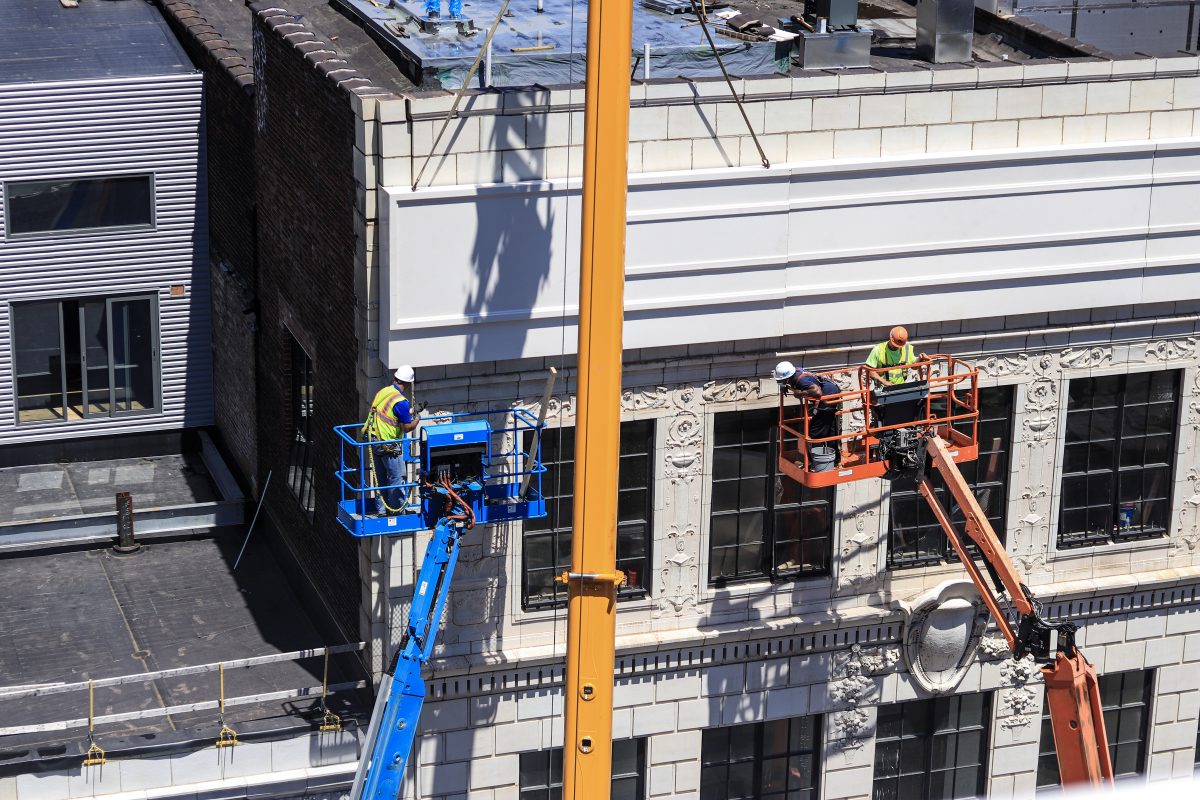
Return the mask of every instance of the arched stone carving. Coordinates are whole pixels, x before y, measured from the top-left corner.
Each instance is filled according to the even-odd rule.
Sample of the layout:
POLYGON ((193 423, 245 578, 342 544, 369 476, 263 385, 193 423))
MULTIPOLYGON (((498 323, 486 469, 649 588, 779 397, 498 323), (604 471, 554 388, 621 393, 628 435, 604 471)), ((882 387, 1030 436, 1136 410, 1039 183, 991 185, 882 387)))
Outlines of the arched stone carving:
POLYGON ((988 623, 988 613, 973 584, 967 580, 946 581, 910 603, 898 603, 905 616, 902 652, 910 674, 921 687, 932 694, 945 694, 953 691, 975 659, 979 641, 988 623))

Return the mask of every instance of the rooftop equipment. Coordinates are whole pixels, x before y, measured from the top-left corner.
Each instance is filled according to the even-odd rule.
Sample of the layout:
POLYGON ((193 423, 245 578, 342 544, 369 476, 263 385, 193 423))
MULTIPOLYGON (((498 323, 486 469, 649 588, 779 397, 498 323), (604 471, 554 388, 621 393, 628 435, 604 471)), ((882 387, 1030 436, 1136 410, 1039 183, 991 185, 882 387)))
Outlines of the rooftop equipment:
POLYGON ((973 34, 975 6, 974 0, 917 0, 917 21, 916 48, 918 57, 933 63, 972 62, 973 34))

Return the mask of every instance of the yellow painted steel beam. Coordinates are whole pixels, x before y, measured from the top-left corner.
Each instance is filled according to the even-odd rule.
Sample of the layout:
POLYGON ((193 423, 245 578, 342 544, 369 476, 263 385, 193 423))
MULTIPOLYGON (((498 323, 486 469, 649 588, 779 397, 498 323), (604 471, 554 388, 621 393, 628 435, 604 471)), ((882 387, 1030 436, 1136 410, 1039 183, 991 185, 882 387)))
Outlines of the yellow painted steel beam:
POLYGON ((615 570, 620 411, 630 69, 632 46, 632 0, 590 0, 588 26, 582 214, 580 301, 572 566, 567 578, 568 594, 567 668, 565 685, 564 796, 568 800, 608 800, 611 794, 613 677, 615 646, 615 594, 622 576, 615 570))

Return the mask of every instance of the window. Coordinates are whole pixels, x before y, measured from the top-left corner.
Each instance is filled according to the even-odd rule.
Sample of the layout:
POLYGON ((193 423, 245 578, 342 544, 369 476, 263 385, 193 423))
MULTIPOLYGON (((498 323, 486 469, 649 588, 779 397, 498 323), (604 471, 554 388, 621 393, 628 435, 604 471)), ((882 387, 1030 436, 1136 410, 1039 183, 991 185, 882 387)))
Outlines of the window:
POLYGON ((1069 387, 1058 547, 1063 548, 1164 534, 1169 520, 1176 423, 1178 416, 1178 371, 1073 379, 1069 387))
POLYGON ((723 412, 715 416, 710 531, 709 582, 719 587, 728 582, 771 576, 777 578, 823 575, 829 572, 834 489, 809 489, 777 472, 777 409, 723 412))
MULTIPOLYGON (((541 459, 546 468, 541 484, 547 503, 547 517, 526 521, 523 551, 523 600, 525 608, 544 607, 566 601, 566 587, 554 581, 554 577, 569 569, 571 560, 571 531, 573 512, 575 429, 567 427, 544 430, 541 441, 541 459)), ((653 503, 654 421, 622 422, 620 436, 617 568, 625 572, 627 581, 617 592, 623 598, 643 597, 648 591, 653 503)))
POLYGON ((879 706, 873 788, 873 800, 903 800, 955 798, 973 798, 984 794, 986 774, 985 766, 991 699, 990 693, 977 693, 879 706))
MULTIPOLYGON (((553 748, 548 750, 520 753, 519 800, 561 800, 562 790, 563 753, 562 748, 553 748)), ((645 738, 613 740, 611 800, 642 800, 646 797, 645 782, 645 738)))
MULTIPOLYGON (((1004 513, 1007 505, 1006 487, 1009 470, 1009 455, 1014 387, 990 387, 979 390, 980 416, 978 426, 979 456, 976 461, 963 463, 958 466, 1001 542, 1005 539, 1004 513)), ((911 480, 892 481, 888 555, 889 567, 913 567, 957 560, 957 556, 927 504, 911 480)), ((966 539, 964 513, 953 500, 940 475, 935 472, 928 478, 936 494, 948 511, 960 536, 966 539)), ((969 434, 970 421, 955 424, 969 434)))
POLYGON ((148 227, 153 225, 153 183, 151 175, 133 175, 67 180, 9 183, 5 185, 7 232, 9 236, 40 233, 126 227, 148 227))
POLYGON ((315 513, 312 454, 313 380, 313 363, 297 341, 289 335, 290 347, 290 397, 288 473, 288 482, 295 496, 311 520, 315 513))
POLYGON ((742 798, 760 798, 764 800, 816 800, 818 780, 818 752, 821 740, 819 714, 736 726, 706 729, 703 733, 700 800, 738 800, 742 798))
POLYGON ((137 296, 133 297, 85 298, 12 304, 11 311, 15 375, 17 422, 25 423, 83 420, 159 410, 158 318, 156 297, 137 296))
MULTIPOLYGON (((1153 672, 1149 670, 1101 675, 1098 680, 1108 743, 1115 777, 1139 775, 1145 772, 1147 731, 1153 672)), ((1044 700, 1037 777, 1037 788, 1057 786, 1060 782, 1059 769, 1048 708, 1044 700)))

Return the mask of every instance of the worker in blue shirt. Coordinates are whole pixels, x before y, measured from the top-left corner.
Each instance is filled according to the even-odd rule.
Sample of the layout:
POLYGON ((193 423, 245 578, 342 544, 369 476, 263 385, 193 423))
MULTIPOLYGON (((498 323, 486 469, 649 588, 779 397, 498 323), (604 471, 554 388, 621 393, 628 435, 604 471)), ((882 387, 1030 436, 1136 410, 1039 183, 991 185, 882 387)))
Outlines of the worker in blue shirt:
MULTIPOLYGON (((807 371, 787 361, 782 361, 774 368, 773 375, 781 391, 788 391, 798 398, 807 398, 819 401, 814 404, 806 404, 811 409, 808 429, 809 439, 821 439, 839 436, 841 432, 840 417, 838 413, 838 401, 826 402, 823 398, 841 393, 841 389, 831 380, 807 371)), ((840 441, 831 441, 816 446, 832 448, 836 452, 840 451, 840 441)))
MULTIPOLYGON (((417 427, 420 415, 420 408, 414 411, 411 400, 415 371, 410 365, 402 365, 395 371, 392 382, 378 391, 373 399, 365 429, 370 441, 380 442, 372 447, 375 477, 374 486, 393 486, 404 482, 405 476, 402 458, 402 437, 417 427)), ((404 490, 398 487, 379 490, 376 494, 376 514, 383 515, 399 513, 404 503, 404 490)))

